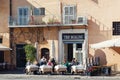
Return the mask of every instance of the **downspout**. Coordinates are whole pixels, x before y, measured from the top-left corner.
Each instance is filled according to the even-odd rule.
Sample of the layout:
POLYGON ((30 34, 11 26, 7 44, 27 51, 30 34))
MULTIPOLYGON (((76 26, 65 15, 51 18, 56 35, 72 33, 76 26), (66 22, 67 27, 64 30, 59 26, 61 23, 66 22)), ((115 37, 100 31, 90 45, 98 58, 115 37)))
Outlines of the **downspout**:
POLYGON ((12 16, 12 0, 10 0, 9 8, 10 14, 8 15, 12 16))
MULTIPOLYGON (((9 34, 10 36, 9 36, 9 40, 10 42, 9 43, 10 43, 10 48, 12 48, 12 50, 10 51, 10 63, 12 65, 11 67, 11 69, 13 69, 13 67, 12 67, 14 63, 13 63, 13 53, 14 51, 13 51, 14 49, 13 49, 13 44, 12 44, 13 42, 12 41, 13 40, 13 28, 10 28, 9 25, 11 25, 8 23, 8 27, 9 27, 9 34)), ((11 20, 11 17, 12 17, 12 0, 9 0, 9 20, 11 20)), ((9 21, 10 22, 10 21, 9 21)))

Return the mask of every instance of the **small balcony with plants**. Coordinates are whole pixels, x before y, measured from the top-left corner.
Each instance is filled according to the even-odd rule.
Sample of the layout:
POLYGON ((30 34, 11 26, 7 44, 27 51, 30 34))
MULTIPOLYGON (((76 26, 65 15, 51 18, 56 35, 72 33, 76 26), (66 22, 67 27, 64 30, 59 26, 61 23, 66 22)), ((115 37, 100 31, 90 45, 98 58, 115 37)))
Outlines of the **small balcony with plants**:
POLYGON ((70 25, 74 26, 85 25, 87 26, 87 18, 84 16, 80 16, 75 19, 71 19, 65 20, 66 19, 60 20, 60 18, 52 17, 50 17, 46 16, 48 17, 34 16, 22 16, 18 17, 14 16, 10 16, 9 19, 9 27, 40 27, 55 26, 72 26, 70 25))
POLYGON ((26 16, 17 17, 13 16, 10 16, 9 19, 9 27, 39 27, 52 26, 58 26, 62 25, 62 22, 59 20, 55 18, 49 18, 38 16, 28 16, 30 17, 26 16))

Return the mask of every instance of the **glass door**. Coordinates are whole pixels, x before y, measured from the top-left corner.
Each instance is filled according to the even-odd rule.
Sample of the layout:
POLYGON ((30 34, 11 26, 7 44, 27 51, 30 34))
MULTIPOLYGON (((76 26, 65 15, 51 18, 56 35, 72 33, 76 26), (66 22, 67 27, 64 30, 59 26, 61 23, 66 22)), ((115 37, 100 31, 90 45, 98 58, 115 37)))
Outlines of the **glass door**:
POLYGON ((83 64, 83 58, 82 47, 82 43, 77 43, 73 44, 73 54, 74 52, 73 57, 81 64, 83 64))

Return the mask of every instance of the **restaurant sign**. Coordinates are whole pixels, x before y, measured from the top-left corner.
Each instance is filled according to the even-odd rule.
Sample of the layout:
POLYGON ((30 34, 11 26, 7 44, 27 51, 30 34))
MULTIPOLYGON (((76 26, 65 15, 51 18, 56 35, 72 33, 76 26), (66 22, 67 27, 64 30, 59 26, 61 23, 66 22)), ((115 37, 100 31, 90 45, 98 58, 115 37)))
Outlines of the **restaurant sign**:
POLYGON ((62 35, 62 40, 80 40, 85 38, 85 37, 84 33, 65 33, 63 34, 62 35))

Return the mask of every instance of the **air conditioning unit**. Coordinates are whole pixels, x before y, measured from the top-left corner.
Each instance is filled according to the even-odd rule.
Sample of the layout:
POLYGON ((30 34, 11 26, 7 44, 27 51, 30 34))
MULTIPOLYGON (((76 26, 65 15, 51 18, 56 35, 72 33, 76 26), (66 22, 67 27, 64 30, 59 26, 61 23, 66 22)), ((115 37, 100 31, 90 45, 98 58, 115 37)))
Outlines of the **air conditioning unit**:
POLYGON ((87 22, 87 18, 84 16, 78 16, 77 21, 78 24, 83 25, 88 25, 87 22))

